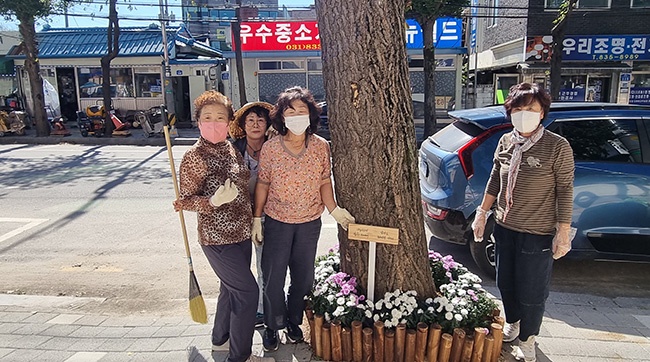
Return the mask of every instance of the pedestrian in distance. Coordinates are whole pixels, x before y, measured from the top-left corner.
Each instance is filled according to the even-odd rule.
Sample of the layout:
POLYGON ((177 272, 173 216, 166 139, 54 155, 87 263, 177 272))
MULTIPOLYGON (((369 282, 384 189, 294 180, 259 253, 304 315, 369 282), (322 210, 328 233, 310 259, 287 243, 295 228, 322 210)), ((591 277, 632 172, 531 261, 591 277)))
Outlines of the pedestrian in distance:
POLYGON ((321 216, 325 208, 344 229, 355 220, 349 212, 338 206, 335 200, 331 180, 331 170, 330 151, 328 142, 315 134, 318 126, 320 110, 309 91, 300 87, 291 87, 281 93, 271 113, 271 121, 279 135, 264 143, 259 162, 259 171, 255 194, 252 238, 258 242, 265 241, 262 257, 262 267, 264 283, 264 318, 266 327, 263 334, 263 348, 268 351, 278 349, 278 330, 287 329, 286 338, 294 344, 304 340, 301 328, 305 303, 304 297, 311 291, 314 279, 314 263, 321 226, 321 216), (291 280, 288 292, 285 297, 284 287, 287 268, 290 272, 291 280), (262 214, 266 215, 263 229, 261 218, 262 214))
POLYGON ((560 258, 570 251, 572 236, 571 220, 573 207, 574 162, 572 149, 566 139, 544 128, 540 121, 549 113, 551 99, 547 92, 536 84, 521 83, 511 87, 504 105, 506 112, 514 127, 513 131, 502 136, 494 153, 494 163, 481 205, 477 208, 473 226, 475 242, 482 242, 489 212, 495 203, 494 213, 496 222, 493 233, 495 241, 497 284, 502 298, 506 320, 503 340, 508 343, 518 339, 519 351, 527 362, 536 361, 535 338, 539 333, 550 283, 553 260, 560 258))
POLYGON ((252 243, 250 238, 252 213, 250 196, 248 192, 249 172, 240 154, 227 139, 229 123, 233 118, 232 103, 227 97, 216 91, 206 91, 194 101, 195 113, 201 137, 184 155, 180 167, 180 198, 174 201, 175 210, 197 211, 199 243, 209 263, 221 282, 212 335, 213 351, 229 342, 227 362, 260 361, 274 362, 273 358, 258 357, 251 354, 258 294, 258 287, 250 268, 252 243))
MULTIPOLYGON (((230 128, 229 132, 234 146, 241 154, 245 164, 250 171, 249 186, 249 193, 252 201, 254 198, 254 193, 257 180, 259 159, 262 146, 272 132, 271 124, 269 113, 273 108, 272 104, 265 102, 249 102, 236 111, 234 117, 234 121, 230 123, 230 128)), ((263 245, 262 241, 257 242, 253 240, 255 247, 255 253, 257 277, 257 281, 259 288, 259 296, 255 324, 256 328, 264 326, 263 311, 263 282, 261 264, 263 245)))

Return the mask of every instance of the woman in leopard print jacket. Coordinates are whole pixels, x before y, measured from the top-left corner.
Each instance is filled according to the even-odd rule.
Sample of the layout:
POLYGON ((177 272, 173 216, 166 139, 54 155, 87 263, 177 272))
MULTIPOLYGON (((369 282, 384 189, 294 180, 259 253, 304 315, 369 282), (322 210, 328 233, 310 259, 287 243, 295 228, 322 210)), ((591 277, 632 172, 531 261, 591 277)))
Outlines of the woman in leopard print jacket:
POLYGON ((229 341, 229 353, 227 361, 238 362, 251 359, 251 351, 258 297, 258 287, 250 268, 252 244, 251 239, 251 200, 248 190, 249 172, 240 153, 227 141, 228 125, 233 119, 233 109, 230 100, 219 92, 207 91, 194 101, 201 137, 185 154, 180 165, 180 198, 174 202, 174 208, 197 212, 199 242, 211 266, 219 278, 221 283, 212 333, 213 350, 229 341))

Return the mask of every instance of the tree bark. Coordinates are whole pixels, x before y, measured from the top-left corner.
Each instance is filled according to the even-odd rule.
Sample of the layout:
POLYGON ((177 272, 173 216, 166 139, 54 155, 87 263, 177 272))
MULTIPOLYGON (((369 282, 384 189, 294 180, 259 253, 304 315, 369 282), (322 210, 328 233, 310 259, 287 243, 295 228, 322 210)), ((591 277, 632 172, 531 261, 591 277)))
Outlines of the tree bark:
POLYGON ((102 87, 103 101, 105 113, 105 135, 110 137, 115 127, 114 126, 110 115, 112 97, 111 93, 110 68, 111 60, 117 57, 119 50, 119 33, 120 35, 118 20, 118 16, 116 8, 116 0, 109 0, 109 22, 107 30, 107 54, 103 56, 100 61, 102 70, 102 87))
POLYGON ((437 126, 436 111, 436 101, 435 68, 436 64, 435 57, 435 48, 433 42, 433 32, 436 18, 428 18, 420 23, 423 30, 423 37, 424 45, 423 49, 424 67, 424 115, 425 124, 424 125, 424 139, 434 134, 437 126))
POLYGON ((577 1, 578 0, 565 0, 566 9, 560 9, 556 22, 551 32, 553 37, 552 44, 552 50, 550 68, 551 96, 553 100, 559 100, 559 95, 561 88, 561 84, 563 41, 565 35, 566 27, 569 18, 577 1))
MULTIPOLYGON (((383 1, 315 0, 322 48, 323 74, 328 103, 328 114, 331 132, 334 177, 338 204, 348 209, 356 218, 357 223, 395 228, 399 229, 399 245, 377 244, 375 296, 380 299, 385 292, 398 289, 416 291, 419 296, 432 296, 435 290, 429 266, 420 195, 415 134, 413 121, 409 77, 404 38, 405 0, 383 1)), ((339 229, 339 235, 342 270, 359 278, 361 290, 367 286, 368 243, 346 239, 348 234, 339 229)))
POLYGON ((38 49, 35 32, 35 23, 33 17, 20 17, 19 31, 24 42, 26 59, 24 65, 27 72, 30 84, 33 109, 34 120, 38 137, 47 137, 50 133, 50 126, 48 123, 45 107, 43 85, 43 80, 40 73, 40 66, 38 60, 38 49))

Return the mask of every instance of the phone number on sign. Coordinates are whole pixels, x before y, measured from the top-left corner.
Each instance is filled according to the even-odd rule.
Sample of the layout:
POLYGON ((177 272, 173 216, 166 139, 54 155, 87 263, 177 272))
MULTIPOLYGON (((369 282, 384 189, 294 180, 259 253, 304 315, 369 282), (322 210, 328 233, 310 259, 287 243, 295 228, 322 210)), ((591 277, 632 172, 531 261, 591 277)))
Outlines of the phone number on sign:
POLYGON ((318 44, 287 44, 286 46, 286 50, 321 50, 321 46, 319 42, 318 44))
POLYGON ((630 59, 630 60, 639 58, 639 54, 621 54, 617 55, 609 54, 604 54, 600 55, 592 55, 592 59, 595 60, 626 60, 630 59))

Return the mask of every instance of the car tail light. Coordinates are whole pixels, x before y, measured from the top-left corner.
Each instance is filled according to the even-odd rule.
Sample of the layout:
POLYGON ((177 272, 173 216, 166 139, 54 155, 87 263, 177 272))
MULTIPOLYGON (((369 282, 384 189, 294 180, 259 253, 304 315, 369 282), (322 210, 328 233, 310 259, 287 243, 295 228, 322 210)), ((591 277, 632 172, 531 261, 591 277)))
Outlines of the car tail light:
POLYGON ((443 220, 447 217, 448 211, 448 210, 437 208, 429 204, 426 201, 422 200, 423 208, 426 214, 433 219, 438 220, 443 220))
POLYGON ((471 178, 474 173, 472 161, 472 155, 473 151, 477 148, 486 140, 494 134, 498 132, 503 130, 512 128, 512 125, 508 123, 509 124, 503 124, 490 128, 476 137, 475 137, 466 144, 460 148, 459 147, 458 154, 459 160, 464 173, 467 179, 471 178))

